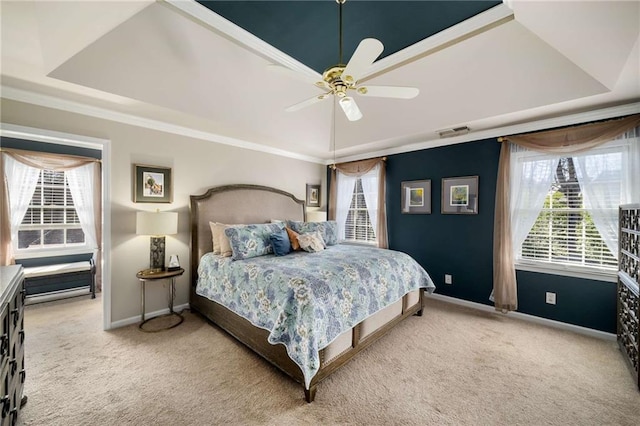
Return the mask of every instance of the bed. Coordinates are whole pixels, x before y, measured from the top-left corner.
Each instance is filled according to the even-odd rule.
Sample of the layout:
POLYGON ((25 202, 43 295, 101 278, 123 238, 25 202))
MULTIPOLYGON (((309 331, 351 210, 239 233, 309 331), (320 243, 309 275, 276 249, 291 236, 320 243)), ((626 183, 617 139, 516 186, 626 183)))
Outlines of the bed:
POLYGON ((431 292, 436 288, 428 275, 409 255, 395 251, 341 244, 331 245, 318 253, 296 252, 283 256, 268 254, 251 258, 234 258, 213 254, 211 222, 230 224, 273 224, 255 226, 282 229, 288 223, 301 224, 306 218, 304 203, 291 194, 277 189, 255 185, 231 185, 211 188, 203 194, 190 196, 191 222, 191 280, 190 308, 208 319, 303 385, 306 402, 313 402, 319 383, 406 318, 422 314, 423 291, 431 292))

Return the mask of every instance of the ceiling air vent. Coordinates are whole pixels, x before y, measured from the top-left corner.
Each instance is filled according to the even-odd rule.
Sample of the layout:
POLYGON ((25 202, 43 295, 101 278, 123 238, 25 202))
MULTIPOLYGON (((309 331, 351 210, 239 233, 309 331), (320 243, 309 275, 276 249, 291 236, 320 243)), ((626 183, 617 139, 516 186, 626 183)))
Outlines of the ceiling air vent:
POLYGON ((450 129, 443 130, 438 132, 440 137, 440 138, 444 138, 462 135, 466 134, 470 132, 470 128, 466 126, 460 126, 462 127, 458 127, 450 129))

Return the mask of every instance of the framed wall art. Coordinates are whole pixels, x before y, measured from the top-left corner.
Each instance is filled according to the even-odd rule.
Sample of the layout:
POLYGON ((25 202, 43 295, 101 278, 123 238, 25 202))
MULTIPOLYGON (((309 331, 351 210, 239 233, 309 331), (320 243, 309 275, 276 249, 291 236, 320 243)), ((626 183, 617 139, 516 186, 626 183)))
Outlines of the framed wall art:
POLYGON ((306 184, 306 206, 311 207, 320 207, 321 196, 320 191, 321 185, 314 185, 306 184))
POLYGON ((462 177, 446 178, 442 179, 442 195, 441 214, 478 214, 478 176, 469 176, 467 177, 462 177))
POLYGON ((159 167, 135 164, 133 172, 134 178, 133 201, 137 203, 172 203, 172 173, 171 168, 159 167))
POLYGON ((405 181, 401 183, 401 210, 403 214, 431 214, 431 180, 417 180, 415 181, 405 181))

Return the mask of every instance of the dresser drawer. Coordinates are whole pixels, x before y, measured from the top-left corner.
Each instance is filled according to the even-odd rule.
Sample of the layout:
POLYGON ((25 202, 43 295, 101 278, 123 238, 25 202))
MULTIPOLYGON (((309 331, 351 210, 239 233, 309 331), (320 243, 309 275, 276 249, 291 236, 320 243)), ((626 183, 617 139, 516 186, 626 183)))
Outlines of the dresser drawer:
POLYGON ((0 314, 0 368, 4 366, 8 359, 8 356, 10 344, 10 338, 9 333, 10 329, 9 314, 9 308, 6 304, 0 308, 0 314))
POLYGON ((13 396, 11 390, 10 383, 11 385, 11 379, 9 373, 9 367, 8 362, 2 370, 0 374, 1 381, 0 386, 0 412, 1 416, 0 425, 11 424, 10 420, 11 400, 13 396))

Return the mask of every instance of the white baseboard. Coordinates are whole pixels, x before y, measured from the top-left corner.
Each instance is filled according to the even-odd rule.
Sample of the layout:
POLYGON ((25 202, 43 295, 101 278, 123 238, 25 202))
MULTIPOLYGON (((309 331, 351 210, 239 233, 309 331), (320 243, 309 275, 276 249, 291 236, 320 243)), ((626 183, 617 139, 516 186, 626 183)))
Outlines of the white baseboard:
MULTIPOLYGON (((142 320, 142 315, 138 315, 136 316, 117 321, 111 323, 110 329, 113 329, 130 325, 140 323, 142 320)), ((149 319, 155 317, 167 314, 169 313, 169 308, 165 308, 157 311, 145 313, 145 319, 149 319)), ((185 304, 174 306, 174 312, 180 312, 190 307, 189 303, 185 303, 185 304)))
MULTIPOLYGON (((535 316, 514 311, 508 313, 508 317, 532 322, 589 336, 609 341, 616 341, 617 336, 614 334, 579 326, 549 319, 535 316)), ((491 306, 438 294, 429 294, 425 293, 425 297, 431 298, 442 301, 488 312, 498 315, 506 315, 497 311, 491 306)))

